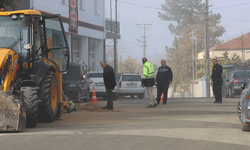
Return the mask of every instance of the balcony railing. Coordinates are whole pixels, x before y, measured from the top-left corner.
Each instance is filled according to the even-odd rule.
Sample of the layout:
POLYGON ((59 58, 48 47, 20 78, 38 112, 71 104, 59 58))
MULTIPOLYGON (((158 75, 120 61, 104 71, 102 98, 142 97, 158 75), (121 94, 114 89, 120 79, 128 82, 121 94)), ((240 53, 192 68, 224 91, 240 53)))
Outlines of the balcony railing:
POLYGON ((117 22, 114 20, 112 20, 108 18, 105 19, 106 25, 106 31, 113 33, 120 34, 120 23, 118 20, 117 22))

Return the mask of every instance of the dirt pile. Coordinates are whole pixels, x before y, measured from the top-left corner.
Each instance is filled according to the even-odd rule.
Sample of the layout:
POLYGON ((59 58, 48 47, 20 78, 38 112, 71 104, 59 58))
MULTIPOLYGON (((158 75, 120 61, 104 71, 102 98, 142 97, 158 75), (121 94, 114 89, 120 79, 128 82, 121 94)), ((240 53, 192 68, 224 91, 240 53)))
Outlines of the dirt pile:
POLYGON ((0 127, 4 127, 6 124, 11 125, 11 126, 16 125, 18 116, 19 114, 19 109, 18 105, 14 102, 14 98, 11 96, 9 96, 2 92, 0 92, 0 127))
POLYGON ((94 103, 88 103, 84 105, 75 104, 76 110, 77 111, 84 111, 99 112, 117 112, 117 110, 113 110, 101 109, 104 108, 94 103))
POLYGON ((4 110, 11 110, 18 111, 19 109, 17 105, 14 101, 14 100, 13 96, 9 96, 1 92, 0 93, 0 112, 4 110))

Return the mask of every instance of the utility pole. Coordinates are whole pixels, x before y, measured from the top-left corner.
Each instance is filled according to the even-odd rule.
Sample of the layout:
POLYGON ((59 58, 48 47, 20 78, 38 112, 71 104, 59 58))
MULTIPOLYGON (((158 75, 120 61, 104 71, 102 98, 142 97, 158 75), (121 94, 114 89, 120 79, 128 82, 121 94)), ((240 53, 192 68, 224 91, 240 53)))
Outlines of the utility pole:
POLYGON ((152 21, 151 24, 145 24, 144 22, 144 20, 142 24, 137 24, 135 21, 135 25, 136 25, 143 30, 143 37, 142 35, 143 41, 143 57, 146 57, 145 53, 146 55, 145 51, 146 47, 146 42, 145 38, 146 38, 145 34, 145 30, 151 25, 152 25, 152 21), (148 25, 146 28, 145 29, 145 25, 148 25), (141 26, 140 25, 142 25, 142 29, 141 26))
MULTIPOLYGON (((194 48, 193 44, 194 46, 193 41, 193 29, 192 32, 191 42, 192 46, 192 78, 194 82, 194 67, 195 69, 194 62, 194 48)), ((192 82, 192 97, 194 97, 194 85, 192 82)))
POLYGON ((192 77, 194 81, 194 67, 195 69, 194 62, 194 48, 193 44, 194 46, 193 42, 194 38, 193 40, 193 30, 192 33, 191 41, 192 45, 192 77))
POLYGON ((196 72, 195 70, 196 74, 196 81, 197 79, 197 62, 198 58, 197 51, 197 39, 195 39, 195 64, 196 72))
MULTIPOLYGON (((117 60, 117 39, 116 38, 112 39, 114 40, 114 70, 115 74, 118 73, 117 60)), ((115 32, 117 35, 117 0, 115 0, 115 14, 116 14, 115 18, 116 16, 115 21, 116 27, 115 28, 115 32)))
POLYGON ((123 72, 122 65, 122 55, 120 55, 120 72, 123 72))
POLYGON ((206 97, 210 97, 210 65, 209 58, 210 60, 209 55, 209 23, 208 12, 209 14, 208 10, 209 6, 208 5, 208 0, 205 0, 205 72, 206 88, 206 97))
POLYGON ((241 32, 242 36, 241 37, 241 43, 242 55, 242 59, 244 63, 245 60, 245 53, 243 47, 244 47, 243 40, 243 32, 241 32))

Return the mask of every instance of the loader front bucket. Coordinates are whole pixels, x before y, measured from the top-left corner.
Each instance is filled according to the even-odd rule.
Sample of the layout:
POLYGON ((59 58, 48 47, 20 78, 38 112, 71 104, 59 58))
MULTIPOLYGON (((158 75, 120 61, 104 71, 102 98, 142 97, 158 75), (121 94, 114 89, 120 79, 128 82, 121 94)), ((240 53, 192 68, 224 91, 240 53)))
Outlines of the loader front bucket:
POLYGON ((24 104, 23 100, 22 91, 19 101, 18 99, 14 99, 13 95, 9 94, 11 93, 7 91, 0 91, 0 132, 7 132, 14 131, 18 131, 20 132, 25 130, 26 122, 26 112, 23 104, 24 104))

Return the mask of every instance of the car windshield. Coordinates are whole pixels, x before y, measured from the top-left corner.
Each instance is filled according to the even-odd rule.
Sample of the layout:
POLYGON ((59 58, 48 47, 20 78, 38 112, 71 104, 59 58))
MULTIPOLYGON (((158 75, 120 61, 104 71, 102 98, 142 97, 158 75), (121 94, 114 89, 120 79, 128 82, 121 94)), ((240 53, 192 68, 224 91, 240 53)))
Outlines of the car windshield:
POLYGON ((138 75, 123 75, 122 80, 123 81, 141 81, 141 77, 138 75))
POLYGON ((89 73, 89 77, 92 78, 98 78, 103 77, 103 73, 89 73))
POLYGON ((7 48, 12 49, 18 53, 24 53, 23 47, 24 43, 28 43, 28 27, 22 27, 22 22, 20 18, 19 17, 15 20, 14 20, 9 16, 0 16, 0 48, 7 48))
POLYGON ((68 72, 67 73, 62 75, 63 78, 66 79, 72 79, 79 80, 80 76, 80 67, 78 66, 69 66, 68 68, 68 72))
POLYGON ((246 72, 235 72, 234 77, 237 78, 241 78, 250 77, 250 72, 248 71, 246 72))

